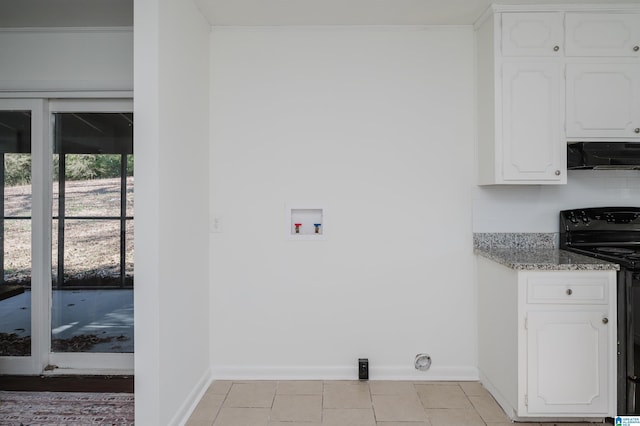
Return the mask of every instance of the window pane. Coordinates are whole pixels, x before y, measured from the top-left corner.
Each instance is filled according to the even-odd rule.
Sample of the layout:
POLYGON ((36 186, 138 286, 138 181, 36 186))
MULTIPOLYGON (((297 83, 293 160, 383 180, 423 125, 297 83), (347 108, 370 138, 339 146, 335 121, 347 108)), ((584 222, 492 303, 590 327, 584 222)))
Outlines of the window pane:
POLYGON ((0 111, 0 155, 2 162, 0 177, 2 184, 1 210, 3 214, 0 223, 0 266, 2 270, 0 284, 0 356, 27 356, 31 354, 31 233, 31 212, 32 208, 31 171, 31 115, 29 111, 0 111))
POLYGON ((83 287, 120 286, 120 255, 119 232, 119 221, 111 220, 76 220, 66 219, 64 233, 65 237, 64 258, 65 287, 83 287))
POLYGON ((54 284, 52 315, 52 350, 58 352, 133 352, 133 151, 132 114, 58 113, 54 115, 54 162, 52 257, 54 284))

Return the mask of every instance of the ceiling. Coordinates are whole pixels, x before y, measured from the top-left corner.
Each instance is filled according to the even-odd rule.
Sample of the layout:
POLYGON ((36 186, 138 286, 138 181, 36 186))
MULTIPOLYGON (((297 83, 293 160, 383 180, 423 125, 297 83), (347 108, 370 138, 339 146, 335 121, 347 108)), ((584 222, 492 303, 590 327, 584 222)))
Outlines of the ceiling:
MULTIPOLYGON (((493 0, 193 0, 212 25, 223 26, 270 26, 293 25, 468 25, 473 23, 493 0)), ((0 0, 0 27, 88 27, 133 26, 133 0, 0 0)), ((640 0, 494 0, 498 3, 511 4, 624 3, 640 4, 640 0)))
POLYGON ((266 25, 270 26, 283 25, 471 25, 492 2, 506 4, 533 4, 610 3, 625 3, 640 4, 640 0, 484 0, 194 0, 212 25, 228 26, 233 25, 266 25))
POLYGON ((127 27, 133 26, 133 0, 0 0, 0 28, 47 27, 127 27))

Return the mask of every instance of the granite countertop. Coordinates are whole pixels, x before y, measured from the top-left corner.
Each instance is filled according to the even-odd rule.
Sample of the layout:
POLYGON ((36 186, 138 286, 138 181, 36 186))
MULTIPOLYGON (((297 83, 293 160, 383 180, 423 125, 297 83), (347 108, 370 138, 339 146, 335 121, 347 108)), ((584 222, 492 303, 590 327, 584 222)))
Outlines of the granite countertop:
POLYGON ((535 248, 531 249, 523 248, 476 248, 475 253, 504 265, 515 270, 619 270, 619 265, 594 258, 554 248, 535 248))
POLYGON ((619 265, 602 260, 558 249, 556 241, 557 237, 553 234, 489 233, 479 234, 474 234, 474 253, 516 270, 619 270, 619 265))

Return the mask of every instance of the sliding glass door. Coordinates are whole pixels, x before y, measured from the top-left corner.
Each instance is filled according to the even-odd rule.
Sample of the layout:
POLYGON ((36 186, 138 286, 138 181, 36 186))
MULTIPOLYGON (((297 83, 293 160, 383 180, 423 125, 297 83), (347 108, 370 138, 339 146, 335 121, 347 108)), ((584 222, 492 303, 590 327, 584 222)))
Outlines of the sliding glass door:
POLYGON ((53 101, 42 100, 25 109, 10 108, 6 100, 0 100, 0 150, 5 166, 0 175, 3 182, 3 219, 0 225, 3 277, 0 287, 0 370, 4 373, 3 362, 12 373, 71 372, 132 371, 133 367, 133 117, 130 101, 83 100, 53 101))
POLYGON ((45 219, 46 206, 45 175, 40 166, 44 165, 45 148, 44 102, 40 100, 0 99, 0 181, 2 189, 0 231, 0 373, 29 374, 37 373, 46 361, 46 330, 48 314, 48 306, 46 302, 46 284, 49 276, 44 247, 47 241, 45 219))

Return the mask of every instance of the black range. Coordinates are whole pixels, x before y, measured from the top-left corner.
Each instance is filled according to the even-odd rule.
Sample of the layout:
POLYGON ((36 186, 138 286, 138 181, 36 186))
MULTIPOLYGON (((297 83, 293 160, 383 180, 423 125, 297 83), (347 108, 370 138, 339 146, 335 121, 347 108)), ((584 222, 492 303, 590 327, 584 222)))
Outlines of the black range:
POLYGON ((640 414, 640 237, 640 207, 598 207, 560 211, 560 248, 566 250, 612 262, 621 266, 617 276, 617 302, 618 352, 617 373, 618 415, 640 414))

